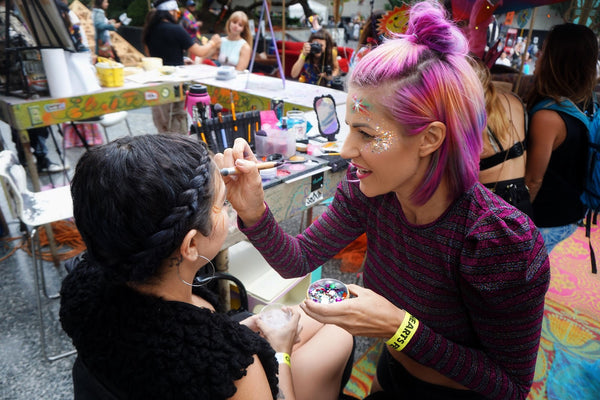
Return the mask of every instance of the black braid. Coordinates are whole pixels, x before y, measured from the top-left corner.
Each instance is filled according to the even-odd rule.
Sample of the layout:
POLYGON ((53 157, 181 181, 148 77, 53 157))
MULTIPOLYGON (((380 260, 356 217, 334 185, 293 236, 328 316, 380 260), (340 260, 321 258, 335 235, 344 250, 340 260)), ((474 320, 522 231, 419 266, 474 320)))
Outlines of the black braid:
POLYGON ((212 231, 211 212, 214 194, 214 182, 216 171, 209 152, 205 146, 183 135, 146 135, 133 138, 123 138, 84 154, 78 165, 72 186, 76 222, 88 247, 90 257, 111 270, 122 280, 130 282, 142 282, 155 277, 160 264, 173 253, 189 230, 196 229, 207 237, 212 231), (89 203, 97 203, 90 208, 89 203))

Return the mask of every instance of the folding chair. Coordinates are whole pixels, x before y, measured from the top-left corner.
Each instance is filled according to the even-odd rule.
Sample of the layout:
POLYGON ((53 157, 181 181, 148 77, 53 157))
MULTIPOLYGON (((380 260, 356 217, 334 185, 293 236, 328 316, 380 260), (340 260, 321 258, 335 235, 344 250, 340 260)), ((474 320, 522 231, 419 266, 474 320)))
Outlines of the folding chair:
POLYGON ((24 167, 19 162, 15 153, 6 149, 0 153, 0 180, 7 198, 8 203, 12 213, 27 228, 31 242, 32 261, 34 272, 35 288, 37 302, 42 351, 44 356, 47 360, 52 361, 74 354, 74 350, 51 356, 47 354, 45 334, 42 311, 42 301, 40 293, 40 285, 47 299, 57 299, 60 293, 48 294, 42 259, 38 261, 38 254, 41 250, 41 246, 38 231, 41 226, 45 226, 51 246, 54 245, 54 239, 51 232, 50 223, 71 218, 73 217, 72 201, 70 191, 70 185, 39 192, 28 191, 26 173, 24 167))

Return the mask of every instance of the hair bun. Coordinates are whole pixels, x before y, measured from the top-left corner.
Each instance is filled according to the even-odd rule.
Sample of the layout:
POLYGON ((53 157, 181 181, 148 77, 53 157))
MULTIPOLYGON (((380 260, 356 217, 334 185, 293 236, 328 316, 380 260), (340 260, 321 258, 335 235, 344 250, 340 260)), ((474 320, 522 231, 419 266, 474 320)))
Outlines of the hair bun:
POLYGON ((444 54, 468 54, 469 49, 467 41, 465 37, 455 24, 448 19, 446 10, 441 5, 427 1, 413 4, 410 11, 410 15, 406 32, 404 38, 413 43, 426 46, 432 50, 444 54))

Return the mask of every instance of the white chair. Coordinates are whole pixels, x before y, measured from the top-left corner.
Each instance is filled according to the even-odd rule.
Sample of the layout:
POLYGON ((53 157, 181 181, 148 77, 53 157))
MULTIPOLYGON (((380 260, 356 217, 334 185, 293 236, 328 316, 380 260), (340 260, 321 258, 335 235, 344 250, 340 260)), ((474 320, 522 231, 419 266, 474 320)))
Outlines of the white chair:
POLYGON ((103 128, 107 144, 110 141, 107 131, 107 128, 114 126, 124 121, 127 127, 128 132, 129 136, 133 136, 127 117, 128 114, 127 111, 120 111, 112 113, 103 115, 96 118, 88 119, 87 120, 71 121, 74 125, 94 123, 100 124, 103 128))
POLYGON ((49 241, 54 245, 54 240, 51 233, 50 223, 71 218, 73 217, 73 210, 70 186, 65 186, 39 192, 32 192, 28 190, 26 173, 24 167, 19 162, 15 152, 5 150, 0 153, 0 182, 4 190, 10 210, 15 217, 26 226, 30 236, 31 244, 32 261, 34 272, 35 288, 37 302, 42 351, 45 358, 52 361, 74 354, 75 350, 68 351, 57 355, 49 356, 47 353, 42 311, 42 302, 40 291, 41 286, 45 296, 50 299, 55 299, 59 297, 59 293, 49 295, 46 286, 43 263, 37 256, 41 249, 38 231, 39 227, 44 226, 48 235, 49 241))

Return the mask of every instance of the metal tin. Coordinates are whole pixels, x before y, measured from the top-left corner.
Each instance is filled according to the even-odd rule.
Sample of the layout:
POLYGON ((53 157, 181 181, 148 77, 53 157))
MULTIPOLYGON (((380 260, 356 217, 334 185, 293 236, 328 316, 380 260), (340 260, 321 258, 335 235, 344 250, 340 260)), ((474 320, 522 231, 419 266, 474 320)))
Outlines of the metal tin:
POLYGON ((271 98, 270 106, 271 110, 274 110, 278 120, 281 120, 284 110, 284 103, 283 99, 277 98, 273 98, 272 100, 271 98))

